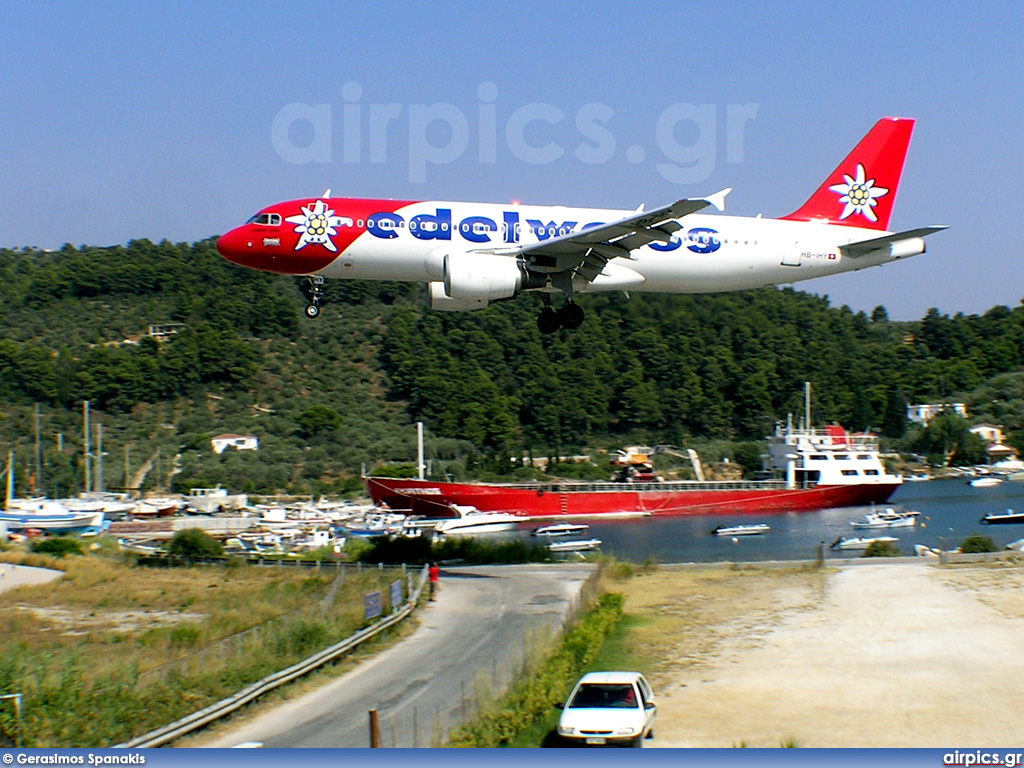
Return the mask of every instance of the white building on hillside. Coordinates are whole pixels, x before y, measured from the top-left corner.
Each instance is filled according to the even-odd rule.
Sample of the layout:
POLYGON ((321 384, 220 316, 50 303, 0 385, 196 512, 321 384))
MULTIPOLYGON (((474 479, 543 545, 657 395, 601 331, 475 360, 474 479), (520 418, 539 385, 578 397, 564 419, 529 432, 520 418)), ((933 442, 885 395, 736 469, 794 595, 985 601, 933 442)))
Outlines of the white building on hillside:
POLYGON ((258 438, 250 435, 222 434, 211 439, 211 443, 213 450, 216 454, 221 454, 226 449, 230 447, 240 450, 258 450, 259 446, 258 438))
POLYGON ((907 420, 926 426, 935 416, 944 411, 951 411, 964 418, 968 416, 966 408, 963 403, 935 403, 929 404, 907 405, 907 420))

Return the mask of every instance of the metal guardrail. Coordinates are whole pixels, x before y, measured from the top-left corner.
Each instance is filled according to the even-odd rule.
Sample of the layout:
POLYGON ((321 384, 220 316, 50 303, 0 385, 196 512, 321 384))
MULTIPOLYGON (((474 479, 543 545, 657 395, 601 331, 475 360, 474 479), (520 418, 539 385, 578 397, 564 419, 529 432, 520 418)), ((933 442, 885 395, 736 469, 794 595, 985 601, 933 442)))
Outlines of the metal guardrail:
POLYGON ((194 713, 148 733, 114 746, 118 748, 140 748, 161 746, 196 730, 237 710, 270 691, 306 674, 352 650, 363 642, 411 615, 421 596, 427 579, 427 567, 423 568, 415 591, 400 610, 390 616, 336 644, 294 665, 254 683, 235 694, 194 713))

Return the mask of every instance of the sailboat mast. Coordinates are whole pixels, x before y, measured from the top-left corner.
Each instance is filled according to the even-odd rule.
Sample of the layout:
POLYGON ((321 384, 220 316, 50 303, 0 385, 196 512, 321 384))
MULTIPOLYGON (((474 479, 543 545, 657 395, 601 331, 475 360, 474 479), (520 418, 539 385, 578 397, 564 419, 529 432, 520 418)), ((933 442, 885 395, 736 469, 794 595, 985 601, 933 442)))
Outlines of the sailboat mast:
POLYGON ((13 451, 9 451, 7 470, 7 490, 5 504, 5 509, 9 511, 14 495, 14 478, 13 451))
POLYGON ((86 494, 92 490, 91 477, 89 429, 89 400, 83 402, 83 414, 84 422, 83 429, 84 461, 85 465, 84 470, 85 485, 84 490, 86 494))
POLYGON ((35 481, 34 486, 41 490, 43 486, 42 469, 41 446, 40 437, 40 407, 38 403, 35 404, 35 460, 36 464, 35 481))
POLYGON ((97 421, 96 428, 97 448, 95 482, 95 490, 99 492, 104 492, 103 464, 102 423, 97 421))

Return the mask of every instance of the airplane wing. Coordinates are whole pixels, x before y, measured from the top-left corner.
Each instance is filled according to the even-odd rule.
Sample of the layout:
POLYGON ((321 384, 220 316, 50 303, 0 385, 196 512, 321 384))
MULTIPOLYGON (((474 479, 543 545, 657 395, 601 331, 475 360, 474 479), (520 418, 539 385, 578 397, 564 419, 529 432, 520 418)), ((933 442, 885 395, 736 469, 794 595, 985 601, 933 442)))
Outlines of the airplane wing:
POLYGON ((839 246, 840 251, 846 256, 853 258, 859 257, 871 252, 890 247, 896 243, 922 237, 944 230, 948 226, 932 226, 914 229, 873 238, 839 246))
POLYGON ((683 228, 676 220, 712 205, 721 212, 730 187, 705 198, 684 199, 649 211, 636 213, 616 221, 587 228, 581 231, 552 238, 515 249, 502 249, 500 253, 519 256, 535 269, 551 272, 573 271, 592 282, 602 272, 609 261, 615 258, 633 259, 631 251, 655 241, 669 243, 674 232, 683 228))

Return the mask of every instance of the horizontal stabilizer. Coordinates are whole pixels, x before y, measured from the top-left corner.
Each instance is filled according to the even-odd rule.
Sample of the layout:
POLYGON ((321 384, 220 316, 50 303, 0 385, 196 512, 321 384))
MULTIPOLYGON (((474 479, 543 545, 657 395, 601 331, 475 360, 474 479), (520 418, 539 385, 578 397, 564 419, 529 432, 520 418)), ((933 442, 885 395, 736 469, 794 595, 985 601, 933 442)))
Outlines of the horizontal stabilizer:
POLYGON ((890 248, 897 243, 923 237, 944 230, 947 226, 924 227, 886 235, 840 246, 840 250, 844 256, 855 258, 879 250, 890 248))

